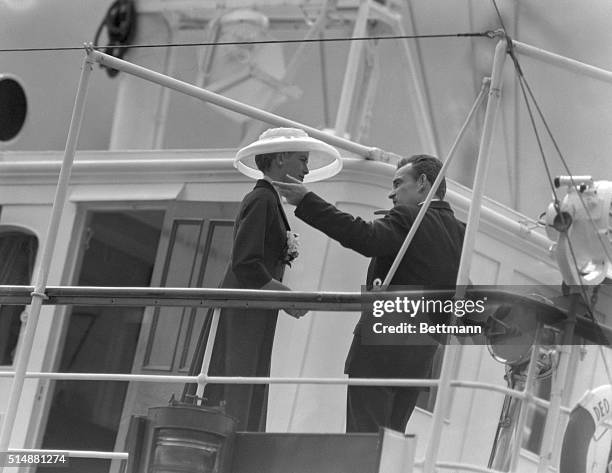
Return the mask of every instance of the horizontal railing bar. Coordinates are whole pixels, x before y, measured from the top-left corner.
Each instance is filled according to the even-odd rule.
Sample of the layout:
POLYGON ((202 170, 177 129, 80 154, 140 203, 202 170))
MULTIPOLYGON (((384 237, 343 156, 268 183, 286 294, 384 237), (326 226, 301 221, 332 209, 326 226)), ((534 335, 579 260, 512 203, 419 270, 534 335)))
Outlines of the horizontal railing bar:
MULTIPOLYGON (((438 290, 408 290, 381 292, 317 292, 295 291, 273 291, 237 289, 148 287, 98 287, 76 286, 48 286, 45 292, 47 299, 42 303, 52 305, 126 306, 170 306, 210 308, 216 307, 284 309, 291 308, 338 312, 354 312, 361 311, 365 305, 375 300, 399 297, 443 297, 452 298, 456 289, 438 290)), ((565 310, 548 304, 530 295, 519 294, 505 290, 477 287, 466 290, 466 296, 473 298, 482 298, 487 297, 488 303, 526 303, 538 316, 540 321, 546 324, 558 324, 567 318, 565 310)), ((591 321, 585 317, 577 316, 576 335, 599 344, 609 345, 612 340, 612 327, 591 321)), ((0 285, 0 305, 30 305, 33 286, 16 286, 0 285)))
MULTIPOLYGON (((151 375, 133 374, 87 373, 26 372, 26 378, 30 378, 64 380, 146 382, 189 383, 196 383, 200 381, 211 384, 309 384, 332 385, 389 386, 430 387, 438 385, 438 379, 411 379, 389 378, 328 378, 270 377, 244 377, 208 376, 204 375, 194 376, 151 375)), ((0 372, 0 378, 11 377, 14 372, 0 372)))
MULTIPOLYGON (((240 377, 200 375, 196 376, 127 374, 107 373, 73 373, 51 372, 26 372, 26 378, 65 380, 148 382, 191 383, 203 382, 217 384, 307 384, 394 386, 434 387, 438 385, 438 379, 411 379, 389 378, 322 378, 312 377, 308 378, 292 377, 240 377)), ((489 383, 458 380, 454 380, 450 383, 453 387, 489 390, 521 399, 525 398, 524 392, 489 383)), ((534 403, 547 407, 548 402, 534 397, 534 403)), ((0 378, 11 377, 13 372, 0 372, 0 378)))
POLYGON ((479 473, 503 473, 502 471, 476 465, 464 463, 445 461, 440 462, 436 462, 435 465, 437 468, 446 469, 454 469, 479 473))
MULTIPOLYGON (((165 375, 120 374, 114 373, 73 373, 51 372, 26 372, 25 377, 31 379, 46 379, 70 381, 75 381, 79 380, 88 381, 114 381, 137 382, 153 382, 176 383, 197 383, 197 376, 165 375)), ((0 372, 0 378, 12 377, 13 372, 0 372)))
MULTIPOLYGON (((118 305, 126 300, 134 301, 141 305, 149 301, 154 305, 168 305, 168 301, 180 305, 185 305, 190 301, 210 303, 215 306, 232 301, 250 304, 256 302, 265 302, 271 304, 281 304, 294 303, 320 305, 329 303, 340 304, 356 304, 367 303, 377 299, 406 296, 417 297, 453 297, 457 289, 405 289, 393 291, 335 292, 281 291, 246 289, 194 288, 158 287, 112 287, 90 286, 47 286, 45 293, 47 297, 46 304, 76 305, 76 299, 86 302, 100 300, 99 305, 118 305)), ((525 302, 557 314, 563 316, 564 312, 531 296, 514 293, 504 290, 476 287, 467 289, 466 294, 471 297, 495 297, 501 302, 525 302)), ((34 286, 0 285, 0 303, 4 304, 21 305, 29 303, 34 286)))
MULTIPOLYGON (((196 383, 200 381, 215 384, 308 384, 331 385, 399 386, 422 387, 434 387, 438 385, 438 379, 411 379, 389 378, 319 378, 313 377, 309 378, 289 377, 238 377, 198 375, 200 376, 126 374, 110 373, 73 373, 51 372, 27 372, 25 376, 30 379, 47 379, 71 381, 81 380, 90 381, 154 382, 177 383, 196 383)), ((455 380, 451 382, 452 387, 486 390, 496 392, 519 399, 525 399, 524 392, 490 383, 459 380, 455 380)), ((533 403, 544 408, 548 408, 550 402, 537 397, 533 397, 533 403)), ((5 371, 0 373, 0 378, 12 377, 15 372, 5 371)), ((569 408, 563 406, 562 411, 566 413, 570 412, 569 408)))
POLYGON ((469 381, 453 380, 455 381, 451 381, 451 386, 459 388, 481 389, 486 390, 498 392, 502 394, 511 396, 518 399, 524 400, 525 396, 524 392, 515 390, 507 387, 496 385, 489 383, 469 381))
MULTIPOLYGON (((192 303, 214 307, 237 302, 248 307, 255 303, 266 303, 267 308, 286 307, 290 304, 310 304, 314 307, 331 304, 353 306, 350 310, 362 304, 385 298, 406 297, 453 297, 457 289, 405 289, 393 291, 335 292, 281 291, 246 289, 193 288, 159 287, 117 287, 85 286, 47 286, 45 293, 47 300, 43 303, 53 305, 79 305, 86 302, 92 305, 164 305, 188 305, 192 303)), ((500 302, 524 302, 564 318, 564 312, 531 296, 514 293, 504 290, 474 287, 467 290, 466 295, 470 297, 494 297, 500 302)), ((15 305, 23 305, 30 303, 33 286, 0 285, 0 304, 15 305)))
MULTIPOLYGON (((465 388, 480 389, 498 392, 518 399, 525 400, 526 398, 525 393, 522 391, 512 390, 514 389, 482 382, 464 381, 456 380, 451 382, 452 387, 465 388)), ((530 398, 532 403, 543 408, 548 409, 550 405, 550 401, 534 396, 530 398)), ((571 412, 571 408, 564 406, 561 407, 561 413, 568 414, 571 412)))
MULTIPOLYGON (((539 407, 543 408, 548 409, 550 405, 550 401, 537 397, 533 397, 533 403, 539 407)), ((561 406, 560 411, 562 412, 561 413, 569 415, 570 414, 572 409, 566 406, 561 406)))
POLYGON ((612 83, 612 71, 601 68, 550 52, 534 46, 513 40, 512 43, 515 50, 519 53, 568 70, 587 76, 606 82, 612 83))
POLYGON ((65 454, 72 458, 93 458, 100 459, 123 460, 128 460, 130 454, 123 452, 88 451, 82 450, 59 450, 37 449, 19 449, 9 448, 7 452, 16 454, 51 455, 56 455, 65 454))
MULTIPOLYGON (((288 307, 315 308, 339 311, 353 311, 362 309, 361 304, 385 297, 387 293, 363 292, 329 292, 277 291, 233 289, 199 288, 135 287, 91 287, 69 286, 48 286, 45 293, 48 299, 43 303, 48 304, 62 305, 167 306, 234 307, 253 308, 283 308, 288 307)), ((33 286, 0 286, 0 304, 24 305, 30 302, 33 286)), ((394 297, 400 295, 419 297, 425 295, 440 295, 452 297, 455 290, 437 291, 411 290, 391 293, 394 297)))

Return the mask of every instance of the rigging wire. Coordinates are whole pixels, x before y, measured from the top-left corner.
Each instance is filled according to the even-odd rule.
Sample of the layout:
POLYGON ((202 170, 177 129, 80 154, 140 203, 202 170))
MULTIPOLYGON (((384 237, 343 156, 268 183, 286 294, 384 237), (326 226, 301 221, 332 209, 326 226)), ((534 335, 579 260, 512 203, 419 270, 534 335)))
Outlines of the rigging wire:
MULTIPOLYGON (((565 217, 560 210, 560 202, 553 181, 549 166, 548 165, 533 113, 525 88, 525 79, 520 67, 516 69, 517 72, 519 83, 528 113, 531 125, 538 144, 540 154, 544 163, 546 173, 554 198, 554 206, 564 225, 565 223, 565 217)), ((580 290, 584 300, 587 305, 587 309, 591 318, 595 322, 593 313, 588 300, 587 291, 581 281, 580 286, 580 290)), ((577 273, 580 274, 579 266, 577 260, 569 235, 567 237, 568 245, 572 259, 573 264, 577 273)), ((516 62, 514 57, 512 62, 516 62)))
POLYGON ((537 143, 539 151, 545 170, 546 174, 552 193, 554 200, 554 204, 558 214, 560 210, 560 201, 558 197, 550 169, 545 154, 541 139, 535 123, 535 118, 531 107, 528 100, 523 81, 524 77, 519 67, 517 70, 518 80, 528 113, 533 130, 537 143))
MULTIPOLYGON (((492 1, 508 45, 507 53, 511 57, 519 82, 529 115, 531 124, 538 143, 539 150, 544 163, 545 168, 554 198, 554 203, 557 213, 564 223, 564 217, 560 209, 559 201, 541 142, 526 91, 528 91, 531 99, 547 132, 559 156, 566 171, 570 177, 573 186, 575 187, 573 176, 560 150, 559 146, 529 85, 514 51, 512 40, 507 33, 500 11, 495 0, 492 1)), ((592 321, 596 327, 601 328, 601 323, 596 319, 591 300, 587 296, 587 291, 583 282, 579 278, 579 285, 585 306, 592 321)), ((593 226, 601 244, 609 259, 609 254, 606 247, 591 215, 581 194, 578 192, 579 199, 587 214, 587 218, 593 226)), ((609 382, 612 383, 612 373, 604 352, 602 345, 599 345, 599 349, 609 382)), ((580 270, 571 240, 567 234, 567 240, 573 264, 577 274, 580 275, 580 270)))
MULTIPOLYGON (((543 147, 540 136, 526 90, 527 81, 513 48, 512 40, 506 31, 500 11, 495 0, 491 0, 494 6, 508 45, 507 52, 512 60, 528 113, 531 126, 537 141, 539 153, 542 159, 547 177, 553 195, 555 210, 565 225, 565 218, 563 214, 560 210, 560 203, 543 147)), ((594 317, 586 294, 586 289, 580 280, 580 289, 589 313, 595 323, 594 317)), ((580 271, 569 236, 567 234, 568 245, 577 274, 579 275, 580 271)), ((530 94, 532 101, 537 102, 532 94, 530 94)), ((544 116, 539 117, 544 121, 544 116)))
MULTIPOLYGON (((560 210, 560 204, 552 178, 549 166, 548 166, 535 120, 532 109, 530 105, 526 90, 529 86, 516 57, 516 56, 510 48, 508 53, 511 55, 518 77, 520 86, 529 115, 531 124, 538 143, 540 153, 544 162, 547 176, 554 198, 554 205, 557 213, 565 225, 565 217, 560 210)), ((591 319, 595 324, 599 325, 599 322, 595 319, 595 315, 584 284, 580 281, 579 287, 589 315, 591 319)), ((567 240, 575 272, 579 275, 580 271, 575 251, 568 233, 567 240)), ((530 94, 531 100, 535 106, 539 109, 534 95, 530 94)), ((586 214, 588 219, 595 227, 595 224, 590 214, 586 214)), ((546 123, 545 118, 540 114, 541 122, 546 123)), ((586 207, 581 194, 578 193, 580 199, 586 207)), ((571 175, 568 167, 567 172, 571 175)), ((511 43, 511 38, 507 40, 511 43)), ((546 124, 547 129, 549 129, 548 125, 546 124)))
POLYGON ((493 5, 497 15, 501 27, 505 34, 507 32, 503 19, 503 18, 496 2, 496 0, 492 0, 493 5))
MULTIPOLYGON (((534 104, 542 122, 560 159, 562 164, 570 179, 573 187, 577 187, 566 160, 547 122, 541 109, 538 104, 528 83, 525 81, 525 85, 534 104)), ((586 203, 583 198, 582 193, 578 192, 577 194, 582 206, 586 213, 590 224, 591 224, 606 255, 609 260, 612 261, 612 256, 609 251, 607 246, 604 241, 586 203)))
MULTIPOLYGON (((357 37, 321 38, 301 39, 273 40, 243 41, 217 42, 162 43, 113 45, 114 49, 141 48, 189 47, 200 46, 229 46, 242 45, 275 44, 312 43, 346 42, 359 41, 382 40, 417 39, 456 38, 481 37, 491 38, 495 33, 491 31, 483 32, 456 33, 440 34, 408 35, 392 35, 357 37)), ((73 47, 43 47, 21 48, 0 48, 0 53, 5 52, 25 52, 68 51, 85 50, 84 46, 73 47)), ((101 50, 106 48, 106 46, 97 45, 92 48, 96 50, 101 50)))

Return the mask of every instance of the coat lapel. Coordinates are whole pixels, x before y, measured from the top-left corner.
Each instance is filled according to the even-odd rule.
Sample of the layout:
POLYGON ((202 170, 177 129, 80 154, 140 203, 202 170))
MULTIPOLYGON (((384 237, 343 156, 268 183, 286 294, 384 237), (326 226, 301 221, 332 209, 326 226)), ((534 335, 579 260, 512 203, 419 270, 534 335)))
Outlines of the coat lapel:
POLYGON ((259 179, 256 184, 256 187, 263 187, 267 188, 274 194, 276 201, 278 210, 285 225, 287 230, 291 229, 286 215, 280 200, 278 193, 271 183, 263 179, 259 179))

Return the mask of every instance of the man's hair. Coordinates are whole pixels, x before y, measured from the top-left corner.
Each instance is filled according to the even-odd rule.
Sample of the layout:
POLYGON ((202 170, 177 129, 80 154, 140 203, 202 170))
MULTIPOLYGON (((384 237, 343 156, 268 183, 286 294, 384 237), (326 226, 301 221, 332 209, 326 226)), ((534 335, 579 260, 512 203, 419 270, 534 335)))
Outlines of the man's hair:
POLYGON ((255 162, 259 170, 265 173, 265 172, 269 170, 273 162, 277 157, 281 157, 286 153, 282 152, 272 152, 270 153, 259 154, 255 156, 255 162))
MULTIPOLYGON (((397 165, 397 170, 409 164, 412 164, 411 171, 414 178, 418 179, 423 173, 432 186, 442 167, 442 162, 435 157, 424 154, 420 154, 400 159, 397 165)), ((436 192, 436 196, 441 199, 444 198, 446 191, 446 183, 444 178, 443 178, 436 192)))

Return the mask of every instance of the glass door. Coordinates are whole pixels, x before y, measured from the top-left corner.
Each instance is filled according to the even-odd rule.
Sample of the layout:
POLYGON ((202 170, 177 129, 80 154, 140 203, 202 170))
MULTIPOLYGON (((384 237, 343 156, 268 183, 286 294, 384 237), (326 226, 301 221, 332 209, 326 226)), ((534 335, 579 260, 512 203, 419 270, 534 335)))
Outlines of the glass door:
MULTIPOLYGON (((163 225, 151 286, 170 287, 218 287, 229 260, 233 237, 233 222, 240 203, 192 202, 178 202, 168 211, 163 225)), ((136 349, 132 373, 183 375, 188 373, 200 331, 203 327, 208 310, 203 308, 163 307, 149 307, 145 311, 136 349)), ((180 399, 184 387, 183 383, 130 383, 121 419, 121 426, 115 449, 120 451, 125 448, 125 439, 131 415, 146 414, 149 407, 167 405, 172 395, 180 399)))
MULTIPOLYGON (((84 286, 103 286, 122 287, 150 286, 164 218, 164 210, 91 210, 87 212, 83 235, 77 248, 79 263, 74 284, 84 286)), ((77 381, 57 381, 52 385, 49 411, 42 447, 47 449, 112 450, 119 429, 123 402, 126 398, 127 382, 77 381)), ((141 307, 72 306, 69 311, 59 364, 57 370, 61 372, 100 373, 130 373, 144 311, 141 307)), ((72 458, 69 466, 62 471, 72 472, 108 472, 110 461, 72 458)))

